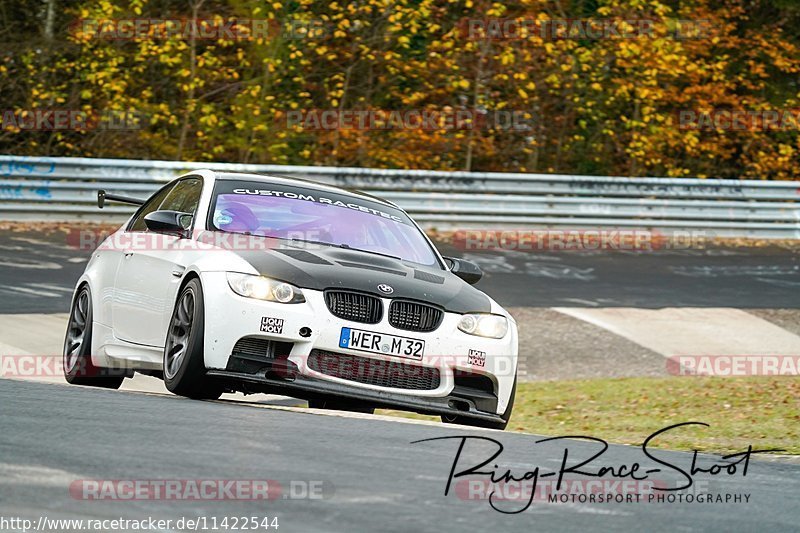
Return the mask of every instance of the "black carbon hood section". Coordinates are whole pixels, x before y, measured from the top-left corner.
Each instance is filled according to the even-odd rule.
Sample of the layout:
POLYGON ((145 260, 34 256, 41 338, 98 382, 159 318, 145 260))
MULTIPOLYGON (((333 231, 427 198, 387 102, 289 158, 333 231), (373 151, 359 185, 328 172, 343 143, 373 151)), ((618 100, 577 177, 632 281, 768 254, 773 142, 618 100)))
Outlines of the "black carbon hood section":
POLYGON ((336 289, 349 289, 373 294, 380 297, 408 299, 432 303, 454 313, 491 312, 491 305, 487 296, 448 271, 404 262, 388 257, 340 248, 309 244, 294 246, 275 239, 267 239, 274 242, 274 246, 266 246, 264 250, 231 250, 249 263, 262 275, 291 283, 299 287, 317 290, 336 289), (387 295, 377 289, 378 284, 388 284, 395 290, 387 295))

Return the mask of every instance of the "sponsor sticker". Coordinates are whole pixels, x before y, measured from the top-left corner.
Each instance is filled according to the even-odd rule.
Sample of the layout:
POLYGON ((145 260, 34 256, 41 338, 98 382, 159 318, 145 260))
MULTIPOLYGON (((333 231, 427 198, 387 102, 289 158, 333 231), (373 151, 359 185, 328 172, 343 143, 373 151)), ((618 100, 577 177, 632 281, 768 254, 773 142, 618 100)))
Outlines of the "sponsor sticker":
POLYGON ((470 349, 469 348, 468 357, 468 362, 470 365, 484 367, 486 358, 486 352, 470 349))
POLYGON ((284 320, 282 319, 271 317, 262 317, 260 331, 263 332, 270 333, 281 334, 283 330, 284 320))
POLYGON ((325 205, 330 205, 349 209, 371 214, 406 224, 405 220, 398 216, 353 202, 344 202, 340 200, 300 193, 268 189, 258 189, 236 188, 232 190, 232 194, 238 195, 261 196, 277 197, 284 198, 307 201, 325 205))

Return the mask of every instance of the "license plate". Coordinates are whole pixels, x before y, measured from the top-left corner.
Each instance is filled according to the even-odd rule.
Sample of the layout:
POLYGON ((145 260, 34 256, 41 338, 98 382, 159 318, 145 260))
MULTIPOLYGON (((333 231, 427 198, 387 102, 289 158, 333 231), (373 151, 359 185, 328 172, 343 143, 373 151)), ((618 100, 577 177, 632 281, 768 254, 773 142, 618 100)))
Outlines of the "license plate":
POLYGON ((421 359, 424 352, 425 341, 416 339, 350 328, 342 327, 338 347, 413 359, 421 359))

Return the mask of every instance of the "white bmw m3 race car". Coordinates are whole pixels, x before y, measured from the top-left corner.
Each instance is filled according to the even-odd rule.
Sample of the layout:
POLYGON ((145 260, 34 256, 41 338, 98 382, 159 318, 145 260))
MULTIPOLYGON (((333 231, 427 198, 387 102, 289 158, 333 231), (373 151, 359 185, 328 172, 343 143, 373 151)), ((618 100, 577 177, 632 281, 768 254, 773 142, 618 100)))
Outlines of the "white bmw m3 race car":
POLYGON ((376 406, 439 415, 445 422, 504 429, 511 414, 516 384, 518 342, 516 323, 506 310, 472 285, 482 277, 479 267, 465 260, 442 257, 428 237, 402 209, 377 197, 303 180, 199 170, 175 179, 145 201, 98 192, 98 203, 117 201, 140 205, 131 218, 94 251, 75 289, 64 350, 64 372, 69 383, 116 388, 136 371, 161 377, 171 392, 196 399, 216 399, 224 392, 283 394, 308 400, 311 407, 372 412, 376 406))

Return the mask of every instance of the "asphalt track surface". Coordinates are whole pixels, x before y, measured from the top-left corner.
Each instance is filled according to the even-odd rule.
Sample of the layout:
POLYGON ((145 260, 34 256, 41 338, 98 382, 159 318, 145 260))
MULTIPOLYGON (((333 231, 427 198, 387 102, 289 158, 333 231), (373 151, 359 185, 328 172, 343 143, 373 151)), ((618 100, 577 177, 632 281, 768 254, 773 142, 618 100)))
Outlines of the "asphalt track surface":
MULTIPOLYGON (((694 482, 709 494, 749 494, 750 503, 534 503, 523 513, 508 515, 493 510, 486 501, 463 500, 452 492, 446 498, 443 491, 460 440, 444 440, 413 444, 417 440, 446 436, 490 436, 506 446, 497 463, 520 474, 537 466, 544 472, 558 469, 565 446, 573 458, 587 458, 597 450, 597 443, 574 441, 538 444, 534 435, 464 430, 442 425, 424 425, 322 415, 269 408, 187 400, 177 397, 101 390, 0 379, 0 512, 2 516, 62 518, 158 518, 246 516, 279 517, 280 532, 427 531, 576 531, 599 530, 700 531, 797 531, 796 495, 800 489, 800 465, 752 459, 746 475, 697 475, 694 482), (322 499, 278 499, 266 501, 86 501, 69 493, 69 486, 81 480, 270 479, 286 487, 293 481, 323 481, 322 499)), ((612 446, 593 466, 642 463, 643 467, 657 466, 638 447, 612 446)), ((486 457, 491 448, 468 442, 459 465, 470 465, 486 457)), ((689 453, 654 451, 659 459, 688 469, 693 457, 689 453)), ((652 474, 667 485, 684 478, 667 469, 668 473, 652 474)), ((516 510, 524 505, 520 502, 496 502, 506 510, 516 510)), ((710 466, 716 458, 700 455, 698 465, 710 466)))
MULTIPOLYGON (((745 309, 766 308, 800 309, 800 253, 779 247, 664 250, 653 252, 594 251, 530 252, 464 252, 447 245, 440 245, 441 253, 471 258, 482 266, 486 275, 477 286, 505 306, 524 307, 630 307, 643 308, 684 307, 725 307, 745 309)), ((0 232, 0 314, 68 312, 72 289, 90 255, 90 250, 81 250, 63 233, 44 234, 0 232)))
MULTIPOLYGON (((492 437, 507 448, 495 462, 519 475, 536 468, 556 472, 566 445, 572 458, 588 457, 598 444, 574 440, 545 444, 533 435, 468 430, 452 426, 283 408, 273 403, 198 402, 163 394, 107 390, 0 379, 0 517, 171 519, 205 517, 277 517, 282 531, 527 531, 545 529, 564 531, 643 529, 654 531, 788 531, 797 529, 796 495, 800 486, 800 465, 781 460, 753 458, 746 475, 695 476, 697 495, 749 495, 748 503, 535 503, 521 514, 501 514, 484 499, 464 501, 455 490, 445 497, 444 490, 457 448, 457 440, 411 444, 419 439, 464 435, 492 437), (83 480, 203 480, 273 479, 285 489, 277 499, 268 501, 185 501, 119 500, 85 501, 70 494, 69 487, 83 480), (324 487, 322 498, 284 499, 288 487, 309 483, 324 487)), ((800 306, 800 254, 783 248, 680 250, 652 252, 466 252, 441 244, 442 253, 475 259, 486 272, 478 286, 504 305, 555 314, 546 307, 601 308, 724 307, 741 309, 788 310, 792 323, 800 306)), ((63 233, 44 234, 0 232, 0 314, 67 312, 73 286, 91 251, 78 249, 63 233)), ((658 465, 643 455, 641 448, 613 445, 594 465, 658 465)), ((692 455, 658 450, 657 457, 688 470, 692 455)), ((489 453, 486 442, 482 449, 467 447, 461 464, 472 464, 489 453)), ((668 469, 654 479, 672 486, 681 477, 668 469)), ((591 328, 569 324, 559 331, 585 332, 591 328)), ((506 510, 518 510, 524 502, 498 502, 506 510)), ((701 455, 700 464, 710 466, 717 458, 701 455)), ((587 354, 610 339, 604 335, 598 345, 587 344, 587 354)), ((555 347, 572 341, 557 334, 555 347)))

